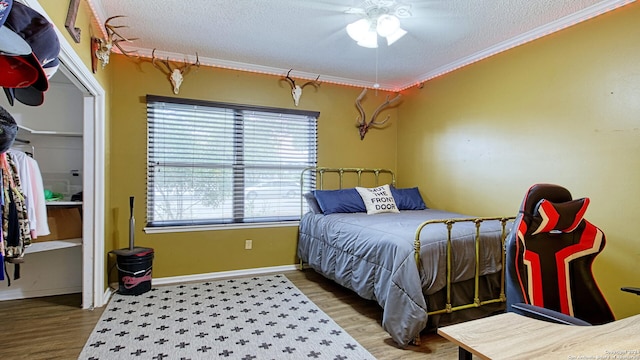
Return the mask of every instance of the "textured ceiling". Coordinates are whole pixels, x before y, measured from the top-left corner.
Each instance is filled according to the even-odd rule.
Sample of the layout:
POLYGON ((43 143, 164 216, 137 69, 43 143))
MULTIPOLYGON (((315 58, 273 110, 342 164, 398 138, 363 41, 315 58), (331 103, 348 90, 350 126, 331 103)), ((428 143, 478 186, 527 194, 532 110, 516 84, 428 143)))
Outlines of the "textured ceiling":
POLYGON ((346 33, 345 26, 360 17, 345 12, 364 3, 359 0, 88 0, 101 24, 110 16, 126 15, 111 22, 116 25, 128 25, 118 30, 123 36, 140 39, 122 45, 126 50, 137 50, 141 56, 150 56, 154 47, 158 56, 194 61, 196 51, 202 64, 283 75, 291 68, 293 78, 314 78, 319 75, 321 80, 357 86, 371 86, 378 81, 382 89, 400 90, 428 80, 434 77, 535 38, 545 35, 633 1, 625 0, 406 0, 398 1, 411 6, 412 17, 400 20, 408 34, 390 47, 380 40, 378 50, 359 47, 346 33))

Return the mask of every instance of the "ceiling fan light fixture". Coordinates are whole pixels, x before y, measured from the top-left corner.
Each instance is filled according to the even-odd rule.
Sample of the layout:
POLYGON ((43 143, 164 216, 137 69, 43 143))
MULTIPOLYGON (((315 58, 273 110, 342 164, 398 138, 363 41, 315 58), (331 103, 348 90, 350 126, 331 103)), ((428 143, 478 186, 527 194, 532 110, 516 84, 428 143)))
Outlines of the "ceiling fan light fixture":
POLYGON ((391 45, 402 37, 407 34, 407 31, 403 30, 402 28, 398 28, 395 32, 387 36, 386 37, 387 41, 387 45, 390 46, 391 45))
POLYGON ((348 34, 353 40, 358 42, 365 38, 371 27, 371 23, 370 23, 369 19, 363 18, 347 25, 346 29, 348 34))
POLYGON ((347 25, 346 29, 349 36, 360 46, 371 48, 377 48, 377 37, 378 35, 387 39, 387 44, 391 45, 408 33, 400 27, 400 19, 411 16, 410 10, 410 5, 400 4, 401 1, 391 0, 368 0, 363 3, 363 8, 349 9, 346 13, 362 15, 362 18, 347 25))
POLYGON ((364 35, 357 43, 360 46, 368 48, 377 48, 378 44, 377 39, 378 35, 375 30, 369 30, 371 31, 367 31, 364 35))
POLYGON ((377 27, 376 27, 378 34, 382 37, 386 37, 396 32, 400 29, 400 20, 396 17, 392 15, 385 14, 378 17, 377 22, 377 27))

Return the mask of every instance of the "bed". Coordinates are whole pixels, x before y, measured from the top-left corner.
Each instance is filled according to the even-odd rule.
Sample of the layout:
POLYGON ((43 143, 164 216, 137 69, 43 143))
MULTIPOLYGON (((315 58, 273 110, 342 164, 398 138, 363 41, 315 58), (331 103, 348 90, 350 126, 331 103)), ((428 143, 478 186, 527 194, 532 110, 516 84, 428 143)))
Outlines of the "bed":
MULTIPOLYGON (((421 331, 498 312, 504 310, 504 240, 514 217, 476 217, 439 210, 426 208, 417 188, 395 189, 395 176, 391 170, 355 168, 313 168, 303 170, 300 184, 314 185, 317 190, 305 193, 302 201, 297 254, 303 267, 310 267, 320 274, 353 291, 363 298, 376 301, 383 309, 382 326, 398 345, 403 346, 418 340, 421 331), (383 188, 390 190, 397 210, 368 214, 366 209, 359 208, 354 190, 362 192, 366 177, 372 177, 370 190, 383 188), (324 187, 329 174, 336 175, 331 191, 324 187), (353 188, 344 180, 349 177, 354 183, 353 188)), ((363 195, 359 201, 370 199, 363 195)))

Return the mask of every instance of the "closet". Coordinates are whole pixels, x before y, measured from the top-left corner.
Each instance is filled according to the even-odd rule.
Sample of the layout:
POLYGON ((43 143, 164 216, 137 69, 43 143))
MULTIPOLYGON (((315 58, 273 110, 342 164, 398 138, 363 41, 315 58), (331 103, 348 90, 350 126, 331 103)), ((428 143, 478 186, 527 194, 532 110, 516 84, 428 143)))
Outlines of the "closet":
POLYGON ((26 106, 16 101, 13 106, 9 105, 4 93, 0 92, 0 105, 12 114, 19 126, 19 131, 12 149, 30 154, 37 162, 42 176, 44 189, 49 191, 55 201, 47 201, 47 210, 51 235, 37 239, 26 249, 19 279, 13 280, 13 266, 6 264, 11 280, 9 285, 6 279, 0 283, 0 300, 5 300, 83 292, 83 241, 81 220, 83 211, 82 201, 71 201, 82 196, 83 176, 83 96, 79 89, 69 79, 70 75, 61 68, 50 81, 49 89, 46 93, 44 104, 36 107, 26 106))

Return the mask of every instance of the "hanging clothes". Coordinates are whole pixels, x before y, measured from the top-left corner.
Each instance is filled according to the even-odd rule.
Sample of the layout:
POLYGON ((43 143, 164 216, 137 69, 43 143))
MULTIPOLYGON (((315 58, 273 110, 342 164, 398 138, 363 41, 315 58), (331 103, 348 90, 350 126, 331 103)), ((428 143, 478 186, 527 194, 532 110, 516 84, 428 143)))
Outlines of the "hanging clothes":
MULTIPOLYGON (((4 246, 4 233, 2 230, 2 226, 0 226, 0 267, 1 265, 0 272, 0 280, 4 280, 4 275, 6 271, 6 264, 4 261, 4 257, 5 251, 4 246)), ((3 211, 4 205, 4 185, 3 181, 0 181, 0 218, 2 218, 3 211)), ((0 167, 0 179, 2 179, 4 170, 0 167)))
POLYGON ((37 161, 23 152, 15 149, 11 149, 6 152, 15 162, 18 172, 18 177, 20 181, 20 187, 26 199, 26 205, 32 239, 42 236, 49 235, 50 231, 47 220, 47 212, 43 181, 37 161))
POLYGON ((7 160, 6 151, 11 147, 15 140, 18 129, 17 123, 13 117, 7 110, 0 106, 0 204, 0 209, 2 221, 0 228, 0 260, 2 260, 2 268, 0 272, 3 276, 7 269, 6 262, 11 262, 15 263, 14 280, 20 277, 20 263, 23 259, 25 244, 30 244, 31 240, 27 215, 24 206, 24 197, 19 193, 17 173, 15 168, 15 164, 11 166, 11 161, 7 160), (10 223, 15 215, 16 221, 15 226, 11 226, 12 231, 18 231, 17 237, 12 233, 8 233, 10 223), (15 203, 11 204, 13 198, 17 198, 17 201, 22 201, 22 206, 15 203), (25 210, 21 215, 17 215, 18 209, 25 210), (26 225, 26 234, 21 231, 23 225, 26 225), (26 224, 22 223, 26 220, 26 224), (21 216, 23 221, 20 220, 21 216))
POLYGON ((15 264, 14 269, 14 279, 20 279, 20 263, 24 262, 24 249, 31 244, 31 234, 25 199, 20 186, 20 180, 18 176, 18 171, 15 163, 7 153, 0 153, 0 167, 2 170, 2 195, 4 201, 2 207, 2 239, 4 243, 4 257, 6 262, 15 264))

